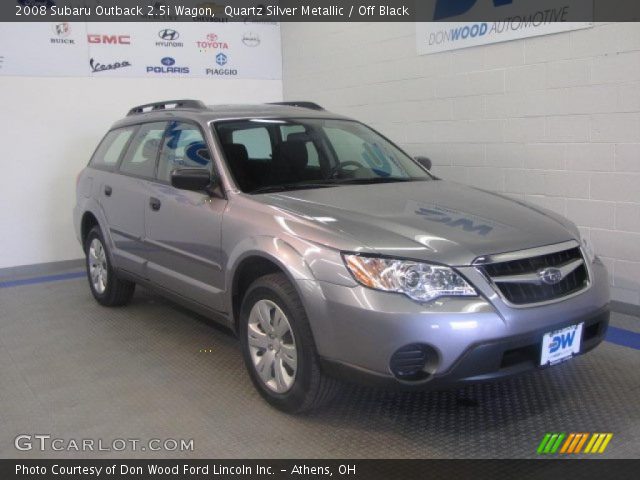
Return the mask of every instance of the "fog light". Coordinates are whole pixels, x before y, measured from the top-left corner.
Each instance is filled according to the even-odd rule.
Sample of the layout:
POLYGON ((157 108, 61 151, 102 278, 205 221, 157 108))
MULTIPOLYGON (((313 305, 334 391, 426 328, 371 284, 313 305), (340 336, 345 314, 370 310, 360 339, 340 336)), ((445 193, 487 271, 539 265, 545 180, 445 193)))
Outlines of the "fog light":
POLYGON ((426 379, 435 371, 438 356, 436 352, 432 347, 422 344, 411 344, 398 349, 392 356, 390 362, 390 367, 391 371, 396 378, 406 381, 417 381, 426 379))

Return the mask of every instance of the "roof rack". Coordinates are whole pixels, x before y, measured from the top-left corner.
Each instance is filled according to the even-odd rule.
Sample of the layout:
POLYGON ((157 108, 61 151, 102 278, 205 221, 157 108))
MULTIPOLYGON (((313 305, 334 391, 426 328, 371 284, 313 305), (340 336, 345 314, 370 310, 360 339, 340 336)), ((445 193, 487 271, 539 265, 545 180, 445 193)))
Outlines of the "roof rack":
POLYGON ((205 104, 198 100, 185 99, 181 100, 174 100, 164 101, 146 104, 134 107, 128 112, 127 116, 129 116, 161 110, 180 108, 186 108, 200 110, 206 110, 207 108, 205 104))
POLYGON ((280 105, 297 107, 315 110, 324 110, 324 108, 316 103, 308 101, 284 101, 282 102, 272 102, 269 104, 276 105, 280 105))

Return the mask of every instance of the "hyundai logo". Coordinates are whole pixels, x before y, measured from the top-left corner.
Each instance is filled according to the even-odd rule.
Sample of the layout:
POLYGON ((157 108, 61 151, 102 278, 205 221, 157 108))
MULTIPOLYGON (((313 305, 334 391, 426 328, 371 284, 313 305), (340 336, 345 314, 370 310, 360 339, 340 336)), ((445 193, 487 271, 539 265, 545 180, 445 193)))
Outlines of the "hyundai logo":
POLYGON ((556 268, 551 267, 540 270, 537 272, 539 277, 542 282, 548 285, 554 285, 558 283, 563 279, 563 275, 561 270, 556 268))
POLYGON ((167 66, 171 66, 175 64, 176 63, 175 59, 174 59, 170 57, 165 57, 161 59, 161 61, 162 65, 167 66))
POLYGON ((158 35, 161 39, 168 41, 173 41, 177 40, 180 36, 180 35, 176 30, 170 29, 164 29, 159 32, 158 35))

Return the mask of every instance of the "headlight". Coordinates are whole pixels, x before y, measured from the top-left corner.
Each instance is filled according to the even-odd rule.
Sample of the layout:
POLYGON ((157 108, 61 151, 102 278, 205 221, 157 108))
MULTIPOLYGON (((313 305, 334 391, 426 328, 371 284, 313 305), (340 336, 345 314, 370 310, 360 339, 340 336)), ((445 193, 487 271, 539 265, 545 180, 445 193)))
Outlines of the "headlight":
POLYGON ((349 254, 344 254, 343 258, 347 267, 358 282, 367 287, 383 291, 403 293, 412 299, 421 302, 427 302, 441 296, 477 296, 475 289, 463 278, 450 268, 420 262, 349 254))
POLYGON ((582 248, 586 255, 589 262, 589 263, 593 263, 594 262, 596 257, 595 252, 592 246, 590 241, 586 238, 582 237, 581 240, 582 248))

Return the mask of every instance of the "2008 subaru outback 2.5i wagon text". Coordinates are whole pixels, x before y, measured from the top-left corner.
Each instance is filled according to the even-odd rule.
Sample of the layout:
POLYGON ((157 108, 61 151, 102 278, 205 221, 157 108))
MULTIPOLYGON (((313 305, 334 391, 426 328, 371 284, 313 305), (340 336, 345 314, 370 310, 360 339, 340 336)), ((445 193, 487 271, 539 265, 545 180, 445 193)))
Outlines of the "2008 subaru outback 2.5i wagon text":
POLYGON ((334 389, 336 377, 409 388, 491 379, 555 364, 591 350, 602 341, 608 324, 609 291, 606 270, 572 222, 550 211, 493 193, 438 179, 428 172, 430 162, 425 158, 412 159, 394 144, 364 124, 328 112, 311 102, 283 102, 279 104, 207 106, 196 100, 178 100, 135 107, 106 134, 88 165, 78 176, 75 228, 85 250, 90 289, 98 302, 110 306, 126 304, 138 283, 155 288, 174 300, 217 319, 237 332, 251 380, 266 400, 284 411, 305 411, 326 400, 334 389))

